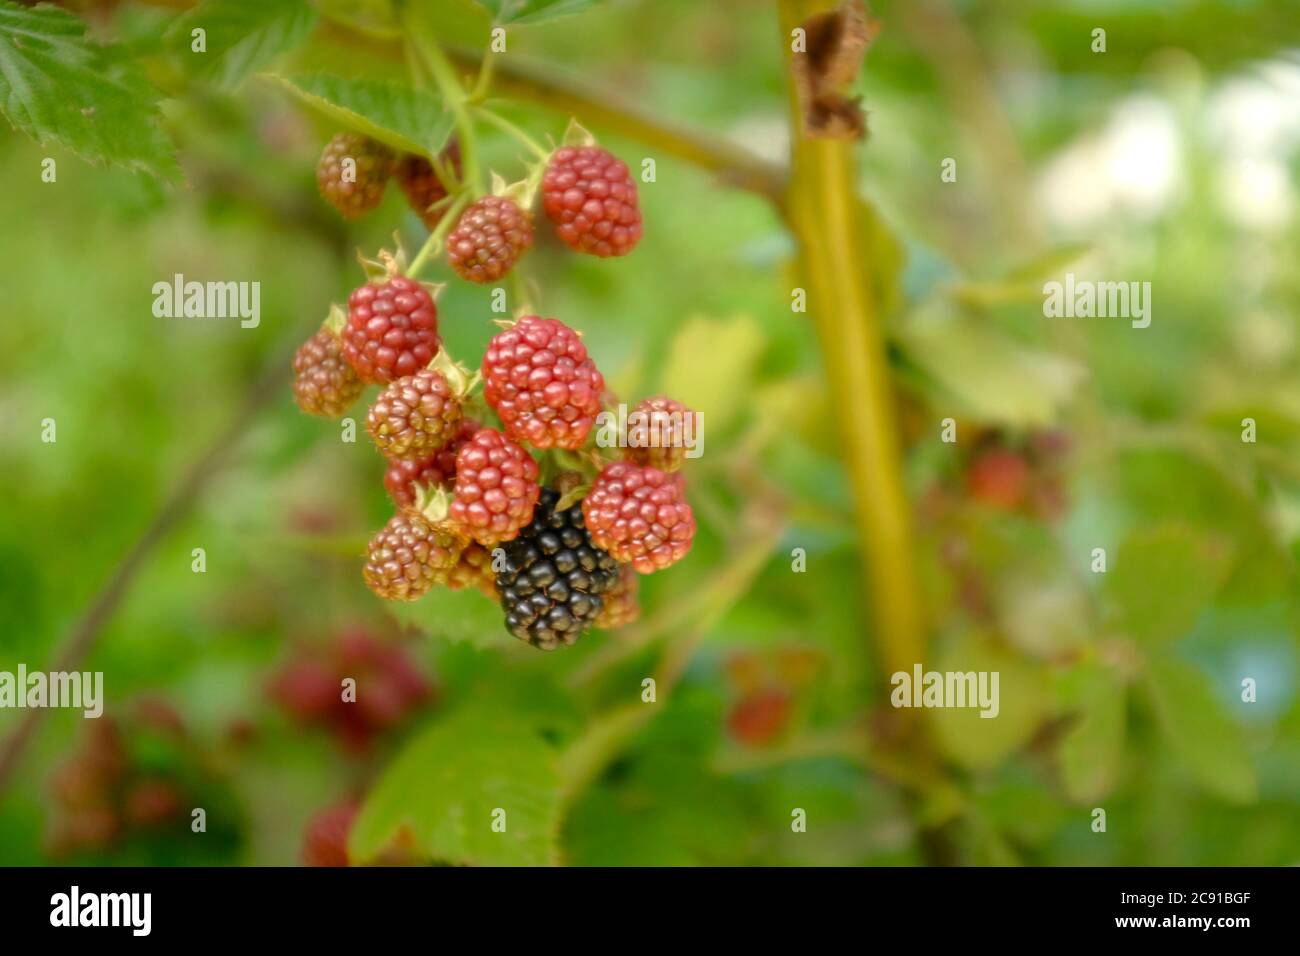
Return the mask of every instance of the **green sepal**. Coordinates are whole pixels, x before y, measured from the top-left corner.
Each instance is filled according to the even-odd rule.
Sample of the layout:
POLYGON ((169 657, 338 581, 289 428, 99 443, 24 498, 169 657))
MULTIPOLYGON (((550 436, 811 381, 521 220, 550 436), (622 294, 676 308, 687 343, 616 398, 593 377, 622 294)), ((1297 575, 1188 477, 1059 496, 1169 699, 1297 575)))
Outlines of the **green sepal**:
POLYGON ((327 329, 336 335, 341 335, 344 328, 346 327, 348 315, 346 310, 342 306, 337 303, 332 303, 328 314, 322 325, 323 328, 327 329))

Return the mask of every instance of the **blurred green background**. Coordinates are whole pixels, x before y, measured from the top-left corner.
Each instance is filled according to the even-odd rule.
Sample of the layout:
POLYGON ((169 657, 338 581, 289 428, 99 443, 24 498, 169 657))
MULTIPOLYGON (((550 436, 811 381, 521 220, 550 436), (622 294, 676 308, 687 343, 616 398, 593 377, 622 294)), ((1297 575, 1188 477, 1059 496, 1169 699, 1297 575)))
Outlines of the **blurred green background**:
MULTIPOLYGON (((795 244, 773 204, 578 114, 629 165, 656 158, 656 182, 640 184, 646 238, 623 260, 580 259, 547 238, 521 264, 542 312, 572 324, 620 397, 669 393, 705 414, 705 455, 686 467, 700 533, 687 560, 642 582, 642 620, 553 654, 537 653, 500 630, 498 610, 480 594, 438 593, 391 616, 361 582, 360 549, 391 512, 374 449, 294 407, 287 358, 362 278, 353 253, 426 235, 393 188, 378 211, 346 227, 315 194, 314 161, 334 129, 255 76, 232 90, 191 68, 164 31, 188 3, 72 4, 165 93, 160 116, 184 172, 178 182, 84 163, 69 150, 6 131, 0 141, 0 279, 7 315, 0 327, 0 670, 49 670, 74 625, 178 486, 233 422, 233 440, 198 468, 204 483, 140 564, 79 669, 105 672, 106 718, 50 710, 0 792, 0 863, 284 864, 353 861, 603 865, 1292 864, 1300 860, 1300 697, 1297 693, 1297 543, 1300 538, 1300 219, 1300 7, 1291 1, 879 2, 880 31, 856 86, 868 115, 859 184, 882 224, 863 269, 879 279, 931 647, 926 668, 1000 671, 1001 715, 935 710, 922 715, 928 756, 910 748, 880 665, 836 428, 858 412, 828 393, 809 315, 790 310, 795 244), (154 318, 152 285, 174 275, 261 283, 262 324, 154 318), (1153 322, 1143 330, 1121 319, 1044 318, 1042 284, 1065 276, 1152 283, 1153 322), (363 714, 306 707, 312 683, 357 675, 363 714), (489 829, 496 807, 508 810, 506 834, 489 829), (655 704, 640 699, 648 676, 660 680, 655 704), (41 181, 42 158, 56 159, 57 182, 41 181), (956 182, 940 181, 943 159, 956 159, 956 182)), ((772 0, 608 0, 567 17, 509 27, 507 57, 539 62, 782 165, 789 151, 786 44, 772 0)), ((346 22, 382 20, 383 3, 325 2, 326 19, 262 70, 404 79, 404 68, 346 22)), ((488 290, 468 287, 438 263, 440 329, 452 355, 474 364, 494 329, 488 290)), ((444 39, 482 49, 490 20, 471 0, 433 4, 444 39)), ((570 114, 519 101, 501 109, 537 138, 561 136, 570 114)), ((483 127, 487 163, 512 179, 522 170, 519 146, 483 127)), ((1 711, 0 739, 13 735, 24 713, 1 711)))

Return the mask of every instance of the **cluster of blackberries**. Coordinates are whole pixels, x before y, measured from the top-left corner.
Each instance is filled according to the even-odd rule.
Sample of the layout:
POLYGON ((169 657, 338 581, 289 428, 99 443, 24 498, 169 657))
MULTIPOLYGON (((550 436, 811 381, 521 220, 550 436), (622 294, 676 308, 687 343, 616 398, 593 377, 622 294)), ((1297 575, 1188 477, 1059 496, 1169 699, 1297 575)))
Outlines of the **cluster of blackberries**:
MULTIPOLYGON (((544 650, 573 643, 587 627, 619 628, 637 617, 637 575, 669 567, 688 552, 696 529, 682 478, 681 417, 692 413, 678 402, 661 397, 640 402, 628 418, 629 432, 642 426, 658 440, 626 447, 620 460, 606 460, 589 443, 607 398, 605 382, 577 332, 557 319, 528 314, 508 324, 487 345, 478 376, 451 361, 441 346, 434 289, 405 274, 400 257, 387 256, 384 273, 356 289, 295 357, 295 393, 301 409, 312 414, 339 418, 370 383, 383 387, 367 414, 367 432, 388 463, 384 481, 398 512, 370 541, 362 577, 373 592, 387 600, 416 601, 435 586, 474 587, 500 600, 509 632, 544 650), (591 474, 567 473, 559 490, 540 487, 537 453, 544 457, 575 452, 591 474)), ((642 235, 636 188, 625 164, 596 146, 564 146, 551 153, 541 180, 542 205, 560 239, 577 251, 604 257, 629 253, 642 235)), ((433 170, 459 168, 454 152, 425 167, 374 143, 343 133, 328 145, 317 172, 322 194, 348 216, 378 204, 387 178, 396 174, 418 212, 432 215, 445 207, 446 193, 433 170), (338 178, 345 166, 357 176, 346 183, 338 178)), ((447 238, 448 262, 462 278, 482 282, 500 279, 532 243, 531 215, 508 194, 483 196, 467 206, 447 238)), ((573 456, 554 465, 571 469, 573 456)))

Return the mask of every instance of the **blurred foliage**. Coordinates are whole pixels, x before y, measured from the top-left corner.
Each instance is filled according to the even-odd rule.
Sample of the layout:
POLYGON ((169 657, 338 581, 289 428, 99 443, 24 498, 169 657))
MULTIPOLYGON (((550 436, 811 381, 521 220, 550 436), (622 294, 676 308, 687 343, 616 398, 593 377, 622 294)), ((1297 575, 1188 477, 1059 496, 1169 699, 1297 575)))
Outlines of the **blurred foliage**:
MULTIPOLYGON (((892 713, 857 569, 861 554, 834 421, 857 413, 828 394, 808 316, 790 311, 793 245, 778 210, 642 143, 593 130, 629 163, 655 155, 657 180, 640 186, 647 235, 630 258, 583 262, 544 238, 522 266, 544 312, 572 323, 624 401, 665 391, 705 412, 706 454, 687 471, 701 531, 688 560, 642 582, 642 621, 544 656, 504 634, 496 607, 475 592, 443 592, 389 614, 362 586, 357 553, 391 510, 372 449, 296 412, 288 386, 287 354, 362 277, 351 254, 426 235, 393 189, 375 214, 344 228, 314 195, 313 165, 322 143, 341 125, 388 131, 394 146, 437 147, 451 125, 406 84, 385 2, 208 0, 199 10, 126 2, 67 4, 80 14, 0 4, 0 92, 15 132, 0 139, 0 277, 9 319, 0 326, 0 495, 0 670, 42 669, 180 478, 234 416, 264 370, 284 367, 283 386, 245 428, 234 452, 142 567, 82 668, 105 672, 107 715, 127 729, 135 765, 183 784, 186 812, 160 833, 121 833, 78 858, 51 841, 60 768, 85 764, 91 721, 52 710, 0 799, 0 863, 295 863, 317 811, 358 800, 347 848, 354 861, 493 864, 914 864, 938 861, 921 830, 939 831, 951 862, 1000 864, 1294 864, 1300 857, 1300 709, 1295 560, 1300 551, 1300 256, 1300 9, 1292 2, 879 0, 882 29, 859 82, 871 134, 861 150, 861 191, 870 204, 872 273, 886 316, 933 642, 926 668, 999 671, 1001 714, 929 710, 922 721, 944 760, 940 784, 915 781, 907 752, 890 753, 892 713), (288 718, 268 688, 290 645, 321 652, 350 627, 400 645, 440 691, 357 753, 288 718), (174 276, 261 281, 262 324, 155 319, 151 287, 174 276), (1042 317, 1042 283, 1065 274, 1153 284, 1153 323, 1042 317), (184 718, 185 746, 153 747, 127 716, 143 697, 160 695, 184 718), (60 37, 46 65, 12 28, 34 16, 60 37), (642 704, 643 682, 682 652, 681 671, 642 704), (584 786, 569 786, 575 755, 602 755, 584 786), (210 24, 206 58, 188 55, 189 28, 210 24), (190 831, 188 805, 207 808, 208 832, 190 831), (957 182, 940 182, 943 158, 957 158, 957 182), (1092 832, 1092 807, 1106 808, 1108 832, 1092 832), (194 547, 206 549, 206 573, 190 570, 194 547), (39 440, 45 418, 57 422, 57 443, 39 440), (1107 52, 1091 52, 1095 27, 1107 30, 1107 52), (793 809, 807 812, 807 833, 791 832, 793 809)), ((443 38, 481 48, 494 22, 509 23, 509 56, 554 64, 673 122, 712 130, 778 162, 788 149, 782 39, 768 0, 447 1, 430 13, 443 38)), ((488 291, 451 280, 438 302, 447 349, 472 363, 494 330, 488 291)), ((560 137, 569 117, 522 101, 501 108, 535 138, 560 137)), ((483 127, 485 163, 512 179, 523 169, 519 145, 483 127)), ((23 713, 4 711, 0 734, 11 734, 23 713)))

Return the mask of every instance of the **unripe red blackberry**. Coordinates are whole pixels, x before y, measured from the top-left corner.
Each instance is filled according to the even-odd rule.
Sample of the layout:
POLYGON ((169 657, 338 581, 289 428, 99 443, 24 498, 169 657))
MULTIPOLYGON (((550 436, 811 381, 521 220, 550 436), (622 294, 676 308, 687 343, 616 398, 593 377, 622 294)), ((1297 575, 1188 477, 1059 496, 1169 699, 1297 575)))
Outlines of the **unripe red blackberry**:
POLYGON ((557 236, 575 251, 603 257, 620 256, 632 251, 642 235, 642 220, 638 205, 636 185, 625 164, 606 150, 594 146, 558 148, 551 158, 542 182, 542 204, 547 217, 555 224, 557 236))
POLYGON ((316 173, 317 182, 321 195, 347 219, 354 219, 378 206, 382 199, 394 158, 393 150, 377 142, 355 133, 343 132, 334 136, 325 147, 318 163, 316 173), (355 163, 354 167, 344 165, 349 159, 355 163))
POLYGON ((636 463, 650 466, 669 473, 679 470, 684 463, 687 449, 685 431, 686 417, 694 413, 683 404, 667 397, 654 397, 640 401, 627 417, 627 458, 636 463))
POLYGON ((603 609, 594 622, 595 627, 606 630, 615 630, 632 623, 639 617, 640 609, 638 598, 639 584, 639 576, 632 565, 619 565, 619 576, 616 582, 603 596, 603 609))
POLYGON ((435 369, 422 369, 414 374, 394 380, 378 397, 367 413, 367 429, 378 450, 389 459, 417 460, 426 458, 450 442, 456 433, 462 418, 461 404, 444 375, 435 369))
POLYGON ((478 283, 492 282, 504 277, 519 259, 533 245, 533 233, 530 214, 506 196, 487 195, 467 207, 447 239, 448 263, 461 278, 478 283))
POLYGON ((181 809, 181 793, 172 781, 156 776, 147 776, 131 784, 124 797, 124 812, 127 822, 133 826, 149 828, 162 826, 178 816, 181 809))
POLYGON ((582 510, 576 505, 563 511, 557 510, 560 494, 547 488, 541 494, 531 522, 514 540, 503 545, 505 567, 495 578, 509 633, 545 651, 574 643, 583 631, 595 621, 604 607, 602 596, 617 584, 619 567, 611 556, 593 545, 584 524, 582 510))
MULTIPOLYGON (((427 158, 414 154, 403 154, 395 164, 393 174, 411 207, 429 230, 434 229, 446 213, 445 207, 430 211, 430 207, 444 199, 448 194, 448 187, 438 176, 433 165, 427 158)), ((459 144, 453 140, 441 154, 440 161, 459 176, 461 172, 459 144)))
POLYGON ((385 486, 390 496, 399 509, 416 507, 419 489, 449 488, 455 477, 455 460, 460 448, 483 426, 473 418, 463 417, 452 439, 428 456, 420 459, 390 461, 384 477, 385 486))
POLYGON ((365 386, 353 368, 343 357, 341 338, 329 328, 322 328, 299 347, 292 362, 295 375, 293 389, 297 404, 305 413, 335 419, 340 418, 361 394, 365 386))
POLYGON ((387 279, 369 282, 353 291, 348 300, 348 320, 342 335, 344 356, 364 382, 385 384, 426 367, 440 348, 436 306, 430 293, 422 284, 407 276, 395 275, 387 279))
POLYGON ((539 493, 537 464, 526 451, 495 429, 483 428, 459 450, 456 463, 455 497, 450 506, 450 516, 458 527, 480 544, 490 546, 513 538, 531 519, 539 493))
POLYGON ((778 687, 768 687, 745 695, 731 707, 726 718, 726 725, 732 736, 742 743, 750 746, 759 747, 772 743, 785 728, 791 713, 793 701, 789 693, 778 687))
POLYGON ((1003 510, 1015 510, 1023 505, 1030 491, 1031 475, 1029 464, 1023 455, 1011 449, 996 447, 980 452, 969 464, 965 475, 967 491, 971 498, 991 507, 1003 510))
POLYGON ((685 487, 680 475, 671 475, 654 468, 624 461, 607 465, 597 477, 581 505, 593 543, 608 552, 620 563, 631 563, 640 573, 648 573, 668 567, 683 557, 689 551, 695 531, 694 513, 685 499, 685 487))
POLYGON ((489 343, 482 364, 485 401, 497 412, 509 436, 538 448, 580 449, 600 412, 604 381, 577 334, 558 320, 525 315, 514 326, 497 334, 489 343))
POLYGON ((463 537, 447 526, 433 523, 417 513, 405 512, 395 515, 369 542, 363 576, 368 587, 378 596, 387 600, 408 601, 416 600, 445 578, 447 571, 454 565, 465 542, 463 537))

